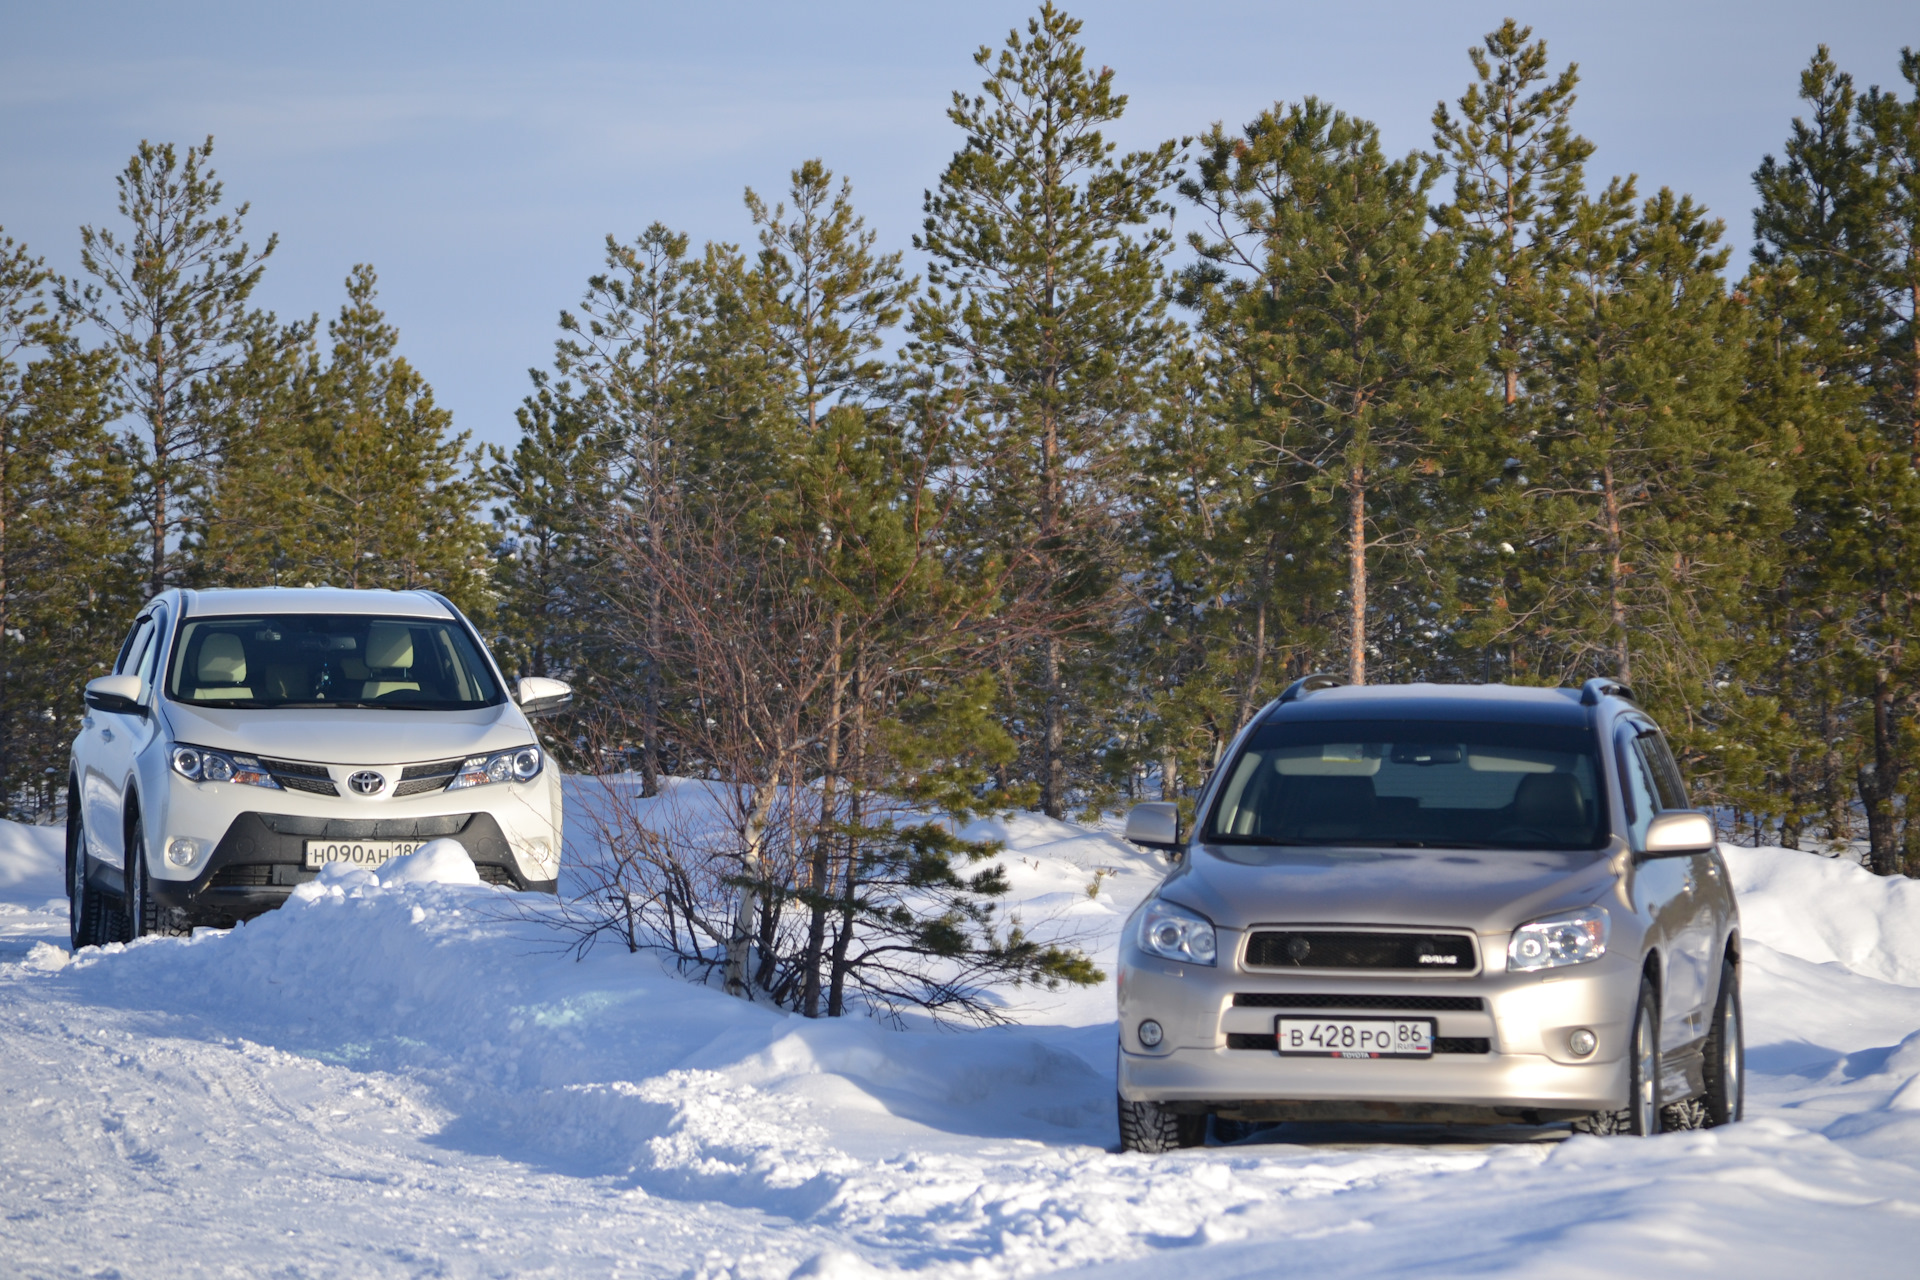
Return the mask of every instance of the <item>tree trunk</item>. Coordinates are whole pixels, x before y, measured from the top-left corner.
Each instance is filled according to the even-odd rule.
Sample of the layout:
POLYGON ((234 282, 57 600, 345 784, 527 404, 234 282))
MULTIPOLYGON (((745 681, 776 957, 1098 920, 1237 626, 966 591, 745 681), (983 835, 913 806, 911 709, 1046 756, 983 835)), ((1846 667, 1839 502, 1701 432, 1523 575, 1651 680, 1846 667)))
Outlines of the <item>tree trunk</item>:
POLYGON ((1901 765, 1894 739, 1894 696, 1889 671, 1876 669, 1872 703, 1874 760, 1856 770, 1856 782, 1868 823, 1870 869, 1877 875, 1894 875, 1900 871, 1900 852, 1897 844, 1893 800, 1899 789, 1901 765))
POLYGON ((1632 682, 1631 655, 1623 588, 1623 579, 1629 568, 1624 559, 1624 532, 1619 500, 1612 466, 1603 467, 1603 495, 1608 543, 1609 587, 1609 605, 1617 679, 1630 686, 1632 682))
POLYGON ((1356 463, 1349 470, 1349 489, 1350 509, 1348 558, 1349 562, 1350 627, 1349 648, 1349 682, 1354 685, 1366 684, 1366 612, 1367 606, 1366 505, 1365 469, 1356 463))
POLYGON ((1827 745, 1821 763, 1823 792, 1826 803, 1826 822, 1828 841, 1838 845, 1852 838, 1851 816, 1843 781, 1843 762, 1840 747, 1840 731, 1832 689, 1824 678, 1821 705, 1822 742, 1827 745))
POLYGON ((1163 748, 1161 759, 1160 797, 1161 801, 1172 802, 1177 801, 1179 794, 1179 782, 1177 757, 1171 748, 1163 748))
POLYGON ((833 621, 829 718, 826 731, 825 758, 821 789, 821 818, 813 843, 809 889, 812 895, 804 969, 802 1013, 809 1018, 820 1017, 821 973, 826 939, 831 871, 831 855, 838 804, 837 789, 840 759, 841 724, 846 686, 841 653, 843 619, 837 613, 833 621))
POLYGON ((1042 788, 1042 810, 1048 816, 1059 820, 1064 814, 1064 775, 1062 706, 1063 694, 1061 686, 1063 646, 1058 634, 1047 636, 1045 655, 1046 697, 1044 731, 1044 774, 1042 788))
POLYGON ((763 848, 766 822, 776 794, 779 774, 776 769, 766 782, 756 786, 751 796, 742 833, 742 884, 732 932, 727 943, 724 971, 724 982, 726 993, 744 998, 751 998, 750 960, 754 940, 758 931, 759 886, 765 879, 763 848))
POLYGON ((847 797, 849 827, 838 926, 832 951, 827 1010, 828 1017, 844 1016, 846 979, 849 969, 849 955, 857 913, 859 882, 858 830, 863 818, 862 796, 858 783, 864 762, 864 687, 860 663, 856 657, 853 674, 853 719, 851 739, 851 783, 847 797))
POLYGON ((1256 604, 1255 629, 1252 669, 1242 690, 1236 714, 1235 731, 1247 724, 1256 708, 1259 689, 1264 668, 1266 645, 1267 582, 1264 576, 1260 588, 1261 595, 1256 604))

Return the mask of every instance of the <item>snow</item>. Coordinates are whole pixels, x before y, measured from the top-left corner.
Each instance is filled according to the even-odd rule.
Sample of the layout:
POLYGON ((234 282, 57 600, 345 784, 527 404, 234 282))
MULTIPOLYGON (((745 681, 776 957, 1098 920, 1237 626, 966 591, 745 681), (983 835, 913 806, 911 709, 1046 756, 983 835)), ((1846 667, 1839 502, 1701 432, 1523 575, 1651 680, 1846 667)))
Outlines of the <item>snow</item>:
MULTIPOLYGON (((1008 994, 1016 1025, 981 1030, 895 1029, 864 1019, 807 1021, 688 982, 650 956, 603 945, 577 961, 525 897, 489 887, 431 848, 376 872, 331 870, 281 910, 241 928, 67 954, 59 831, 0 826, 0 1274, 28 1276, 366 1276, 983 1277, 1063 1271, 1190 1280, 1291 1271, 1322 1276, 1703 1274, 1904 1274, 1920 1233, 1920 887, 1800 852, 1728 848, 1746 925, 1752 1083, 1746 1124, 1643 1141, 1564 1137, 1564 1131, 1381 1130, 1331 1125, 1148 1159, 1114 1151, 1112 988, 1008 994)), ((1098 829, 1021 814, 976 824, 967 834, 999 837, 1021 915, 1085 937, 1107 968, 1120 921, 1160 877, 1162 863, 1098 829)))

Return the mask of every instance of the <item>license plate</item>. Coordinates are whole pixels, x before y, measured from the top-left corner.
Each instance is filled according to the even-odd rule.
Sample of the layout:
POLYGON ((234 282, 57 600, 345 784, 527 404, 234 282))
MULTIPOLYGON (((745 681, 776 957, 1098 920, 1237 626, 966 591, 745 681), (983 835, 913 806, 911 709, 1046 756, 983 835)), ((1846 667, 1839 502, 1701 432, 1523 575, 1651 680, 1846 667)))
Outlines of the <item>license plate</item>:
POLYGON ((373 867, 382 865, 392 859, 413 853, 422 846, 423 841, 344 840, 311 840, 305 843, 305 865, 307 869, 316 869, 331 863, 345 863, 352 866, 373 867))
POLYGON ((1432 1056, 1435 1024, 1433 1019, 1348 1018, 1305 1018, 1281 1017, 1276 1019, 1277 1048, 1281 1055, 1358 1059, 1381 1058, 1426 1058, 1432 1056))

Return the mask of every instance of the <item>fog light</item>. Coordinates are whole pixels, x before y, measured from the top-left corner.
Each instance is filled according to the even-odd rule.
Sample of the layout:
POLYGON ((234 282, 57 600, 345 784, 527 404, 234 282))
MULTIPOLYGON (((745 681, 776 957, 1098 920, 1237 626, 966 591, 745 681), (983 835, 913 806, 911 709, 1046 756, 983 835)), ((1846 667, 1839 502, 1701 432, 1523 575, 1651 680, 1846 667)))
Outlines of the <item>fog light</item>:
POLYGON ((1137 1036, 1143 1047, 1151 1049, 1161 1045, 1163 1038, 1163 1030, 1160 1024, 1156 1021, 1149 1019, 1140 1023, 1137 1029, 1137 1036))
POLYGON ((1569 1037, 1569 1047, 1574 1056, 1585 1057, 1593 1053, 1597 1046, 1597 1036, 1589 1029, 1581 1028, 1572 1032, 1569 1037))
POLYGON ((168 843, 166 851, 167 861, 174 865, 183 867, 191 865, 197 858, 199 850, 198 842, 189 838, 175 838, 168 843))

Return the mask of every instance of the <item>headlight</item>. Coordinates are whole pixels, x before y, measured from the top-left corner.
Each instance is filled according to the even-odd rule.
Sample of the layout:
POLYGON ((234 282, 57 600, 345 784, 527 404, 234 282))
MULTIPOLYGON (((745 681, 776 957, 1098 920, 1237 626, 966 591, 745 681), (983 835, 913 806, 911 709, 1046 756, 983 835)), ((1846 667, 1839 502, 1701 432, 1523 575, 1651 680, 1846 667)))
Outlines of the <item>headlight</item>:
POLYGON ((1604 907, 1592 907, 1546 916, 1522 925, 1514 931, 1508 949, 1508 971, 1524 972, 1584 963, 1605 955, 1610 929, 1610 918, 1604 907))
POLYGON ((176 745, 169 752, 170 765, 176 774, 196 782, 224 782, 278 789, 279 785, 257 758, 248 755, 219 752, 188 745, 176 745))
POLYGON ((1173 960, 1207 966, 1215 966, 1217 947, 1214 926, 1201 915, 1156 898, 1142 911, 1137 936, 1139 948, 1151 954, 1173 960))
POLYGON ((453 779, 446 786, 447 791, 513 780, 522 782, 529 781, 540 773, 544 765, 543 753, 538 747, 528 746, 488 756, 477 756, 466 759, 453 779))

